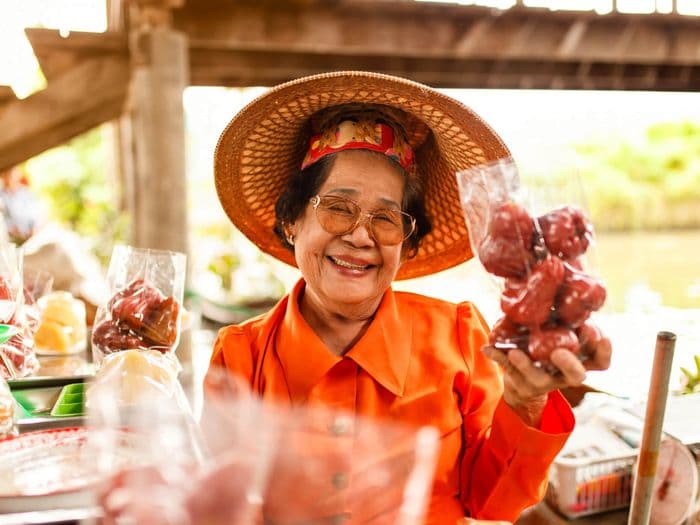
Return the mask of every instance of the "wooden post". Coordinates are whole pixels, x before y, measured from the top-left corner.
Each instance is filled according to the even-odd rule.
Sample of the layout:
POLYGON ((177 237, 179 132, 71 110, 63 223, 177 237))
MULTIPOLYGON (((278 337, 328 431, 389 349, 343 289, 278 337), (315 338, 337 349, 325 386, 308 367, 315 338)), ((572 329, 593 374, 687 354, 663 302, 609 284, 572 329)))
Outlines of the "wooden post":
POLYGON ((186 36, 164 25, 137 30, 131 35, 132 69, 129 106, 132 134, 131 142, 134 159, 133 184, 126 190, 132 192, 127 197, 132 213, 131 244, 141 247, 172 250, 188 253, 188 230, 186 184, 184 112, 182 100, 183 92, 189 81, 188 48, 186 36))
POLYGON ((661 331, 657 335, 656 346, 645 415, 644 425, 635 481, 628 520, 628 525, 645 525, 649 524, 652 498, 652 491, 657 467, 659 447, 663 426, 668 390, 669 381, 675 347, 676 335, 670 332, 661 331))

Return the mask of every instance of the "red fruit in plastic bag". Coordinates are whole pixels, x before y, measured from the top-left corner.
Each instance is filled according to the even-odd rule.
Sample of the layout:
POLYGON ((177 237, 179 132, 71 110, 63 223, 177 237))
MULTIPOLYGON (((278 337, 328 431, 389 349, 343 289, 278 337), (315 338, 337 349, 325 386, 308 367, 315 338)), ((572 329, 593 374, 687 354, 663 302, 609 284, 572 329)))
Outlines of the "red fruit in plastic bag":
POLYGON ((535 262, 534 256, 520 245, 517 240, 506 238, 487 235, 480 245, 478 256, 484 267, 488 272, 501 277, 512 278, 521 278, 526 274, 535 262))
POLYGON ((562 206, 542 216, 537 219, 546 245, 550 252, 566 259, 576 258, 586 252, 593 234, 593 226, 586 218, 582 211, 572 206, 562 206))
POLYGON ((534 229, 533 219, 523 207, 512 201, 508 201, 501 204, 495 208, 491 216, 489 224, 489 234, 500 237, 514 237, 519 236, 522 242, 522 245, 529 248, 531 246, 534 229))
POLYGON ((16 311, 17 305, 14 299, 14 295, 9 281, 4 277, 0 275, 0 323, 11 324, 15 324, 14 319, 16 311))
POLYGON ((142 328, 142 333, 151 340, 157 344, 165 346, 171 346, 176 342, 178 333, 177 321, 179 312, 179 304, 175 301, 173 297, 169 297, 153 307, 148 313, 142 328))
POLYGON ((3 356, 0 360, 0 376, 7 378, 24 377, 33 373, 38 369, 39 365, 34 352, 31 339, 26 338, 24 332, 14 336, 0 346, 0 352, 3 356))
POLYGON ((127 325, 130 328, 137 331, 140 330, 151 309, 155 306, 159 305, 164 299, 161 293, 154 287, 147 284, 141 279, 137 279, 129 284, 127 287, 117 292, 110 301, 109 308, 112 318, 127 325))
POLYGON ((527 327, 514 323, 507 317, 503 316, 495 323, 489 335, 489 343, 494 346, 501 345, 501 349, 508 351, 513 345, 527 352, 529 332, 527 327))
POLYGON ((489 224, 488 233, 479 246, 479 258, 486 270, 491 273, 503 277, 523 277, 536 260, 532 250, 534 233, 534 224, 532 219, 525 209, 513 202, 509 201, 498 206, 492 213, 489 224))
POLYGON ((582 355, 590 356, 594 353, 600 342, 603 338, 603 334, 597 325, 588 320, 575 330, 579 341, 582 355))
POLYGON ((550 355, 555 349, 566 349, 578 355, 580 351, 579 340, 576 335, 571 329, 564 327, 541 328, 542 329, 532 333, 529 340, 529 353, 532 360, 545 366, 545 368, 551 368, 550 355))
POLYGON ((527 278, 522 280, 510 279, 505 280, 505 288, 501 298, 501 309, 512 322, 530 327, 538 326, 547 321, 551 313, 557 291, 564 278, 565 271, 563 262, 556 257, 548 256, 546 258, 536 263, 527 278))
POLYGON ((589 275, 576 270, 566 264, 566 273, 561 287, 558 294, 555 307, 557 318, 563 323, 573 327, 581 325, 590 315, 592 311, 596 311, 604 304, 606 297, 606 290, 602 282, 589 275))
POLYGON ((0 300, 13 300, 13 296, 12 289, 10 284, 6 278, 0 275, 0 300))
POLYGON ((147 348, 154 345, 148 341, 144 341, 125 328, 117 325, 108 320, 101 323, 94 328, 92 336, 92 344, 98 347, 104 352, 109 353, 114 351, 143 348, 147 348))
POLYGON ((115 294, 108 306, 113 319, 127 328, 153 342, 153 346, 171 346, 176 342, 178 332, 177 321, 180 307, 173 297, 164 297, 158 289, 146 283, 141 279, 137 279, 115 294))

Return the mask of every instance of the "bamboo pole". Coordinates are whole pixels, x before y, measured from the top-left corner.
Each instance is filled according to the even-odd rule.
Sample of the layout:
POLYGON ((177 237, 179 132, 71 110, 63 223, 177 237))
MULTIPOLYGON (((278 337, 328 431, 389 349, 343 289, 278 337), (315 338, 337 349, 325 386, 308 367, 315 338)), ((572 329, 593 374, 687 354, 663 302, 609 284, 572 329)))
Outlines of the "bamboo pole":
POLYGON ((628 525, 649 525, 652 497, 652 490, 657 467, 659 447, 662 430, 668 392, 669 381, 675 347, 676 335, 670 332, 662 331, 657 334, 655 353, 647 402, 641 446, 639 456, 628 521, 628 525))

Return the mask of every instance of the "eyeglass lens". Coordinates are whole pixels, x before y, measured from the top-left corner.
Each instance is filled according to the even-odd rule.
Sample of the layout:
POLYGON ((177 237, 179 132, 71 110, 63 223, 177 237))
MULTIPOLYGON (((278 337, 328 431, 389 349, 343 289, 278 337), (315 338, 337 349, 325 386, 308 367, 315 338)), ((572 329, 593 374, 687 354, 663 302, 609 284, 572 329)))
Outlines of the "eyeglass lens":
MULTIPOLYGON (((323 196, 316 207, 317 217, 322 227, 330 233, 341 235, 349 232, 357 226, 363 214, 361 208, 352 201, 341 197, 331 196, 323 196)), ((412 231, 412 218, 407 214, 398 210, 383 209, 367 214, 369 218, 368 224, 371 234, 379 244, 392 245, 401 243, 412 231)))

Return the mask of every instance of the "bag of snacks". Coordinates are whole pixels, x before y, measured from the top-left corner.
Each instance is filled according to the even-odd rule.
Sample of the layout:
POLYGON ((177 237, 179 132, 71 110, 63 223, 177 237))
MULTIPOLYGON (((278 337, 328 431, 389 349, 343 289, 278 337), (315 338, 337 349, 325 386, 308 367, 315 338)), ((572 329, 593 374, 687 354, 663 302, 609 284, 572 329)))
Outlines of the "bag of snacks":
POLYGON ((22 252, 13 244, 0 244, 0 324, 9 325, 8 333, 13 335, 0 343, 0 377, 7 379, 25 377, 35 373, 40 367, 35 353, 33 339, 37 324, 35 317, 31 315, 31 305, 26 305, 22 269, 22 252))
POLYGON ((177 379, 181 366, 175 355, 169 352, 165 353, 155 350, 141 350, 131 349, 118 352, 105 356, 86 394, 86 404, 89 406, 93 397, 103 390, 109 390, 111 395, 110 402, 120 407, 128 407, 137 405, 141 403, 152 403, 156 401, 164 403, 180 403, 183 409, 189 409, 185 400, 177 379))
POLYGON ((87 343, 86 308, 83 301, 74 297, 69 291, 55 291, 40 297, 37 302, 40 317, 37 331, 35 335, 35 349, 38 354, 47 355, 62 355, 78 353, 85 351, 87 343))
POLYGON ((603 335, 590 319, 591 313, 601 308, 606 298, 606 290, 603 282, 586 271, 585 254, 594 240, 593 226, 583 210, 573 205, 563 205, 542 213, 530 212, 536 207, 527 201, 526 191, 519 184, 518 171, 511 158, 459 172, 457 177, 462 207, 469 230, 472 250, 486 270, 502 280, 501 309, 504 315, 494 324, 489 343, 502 351, 519 348, 528 354, 535 363, 552 373, 556 371, 548 359, 553 350, 563 348, 575 353, 581 360, 587 359, 603 335))
MULTIPOLYGON (((102 436, 118 435, 127 430, 134 438, 129 451, 143 451, 148 460, 133 468, 113 468, 97 497, 107 523, 167 523, 215 525, 269 523, 287 524, 370 523, 377 525, 422 525, 430 500, 435 466, 439 456, 439 434, 435 428, 404 425, 391 421, 364 417, 318 405, 289 406, 265 401, 250 392, 240 378, 220 370, 207 375, 207 401, 197 432, 192 432, 187 419, 167 405, 148 400, 129 412, 113 404, 114 394, 106 392, 102 403, 99 395, 90 407, 91 427, 103 430, 102 436)), ((92 456, 101 466, 118 463, 111 459, 122 452, 114 439, 104 439, 92 456)))
POLYGON ((179 340, 181 309, 185 277, 185 255, 178 252, 137 248, 122 245, 114 247, 107 275, 111 299, 98 308, 92 334, 93 361, 100 363, 103 357, 114 352, 132 349, 153 349, 162 352, 173 352, 179 340))

